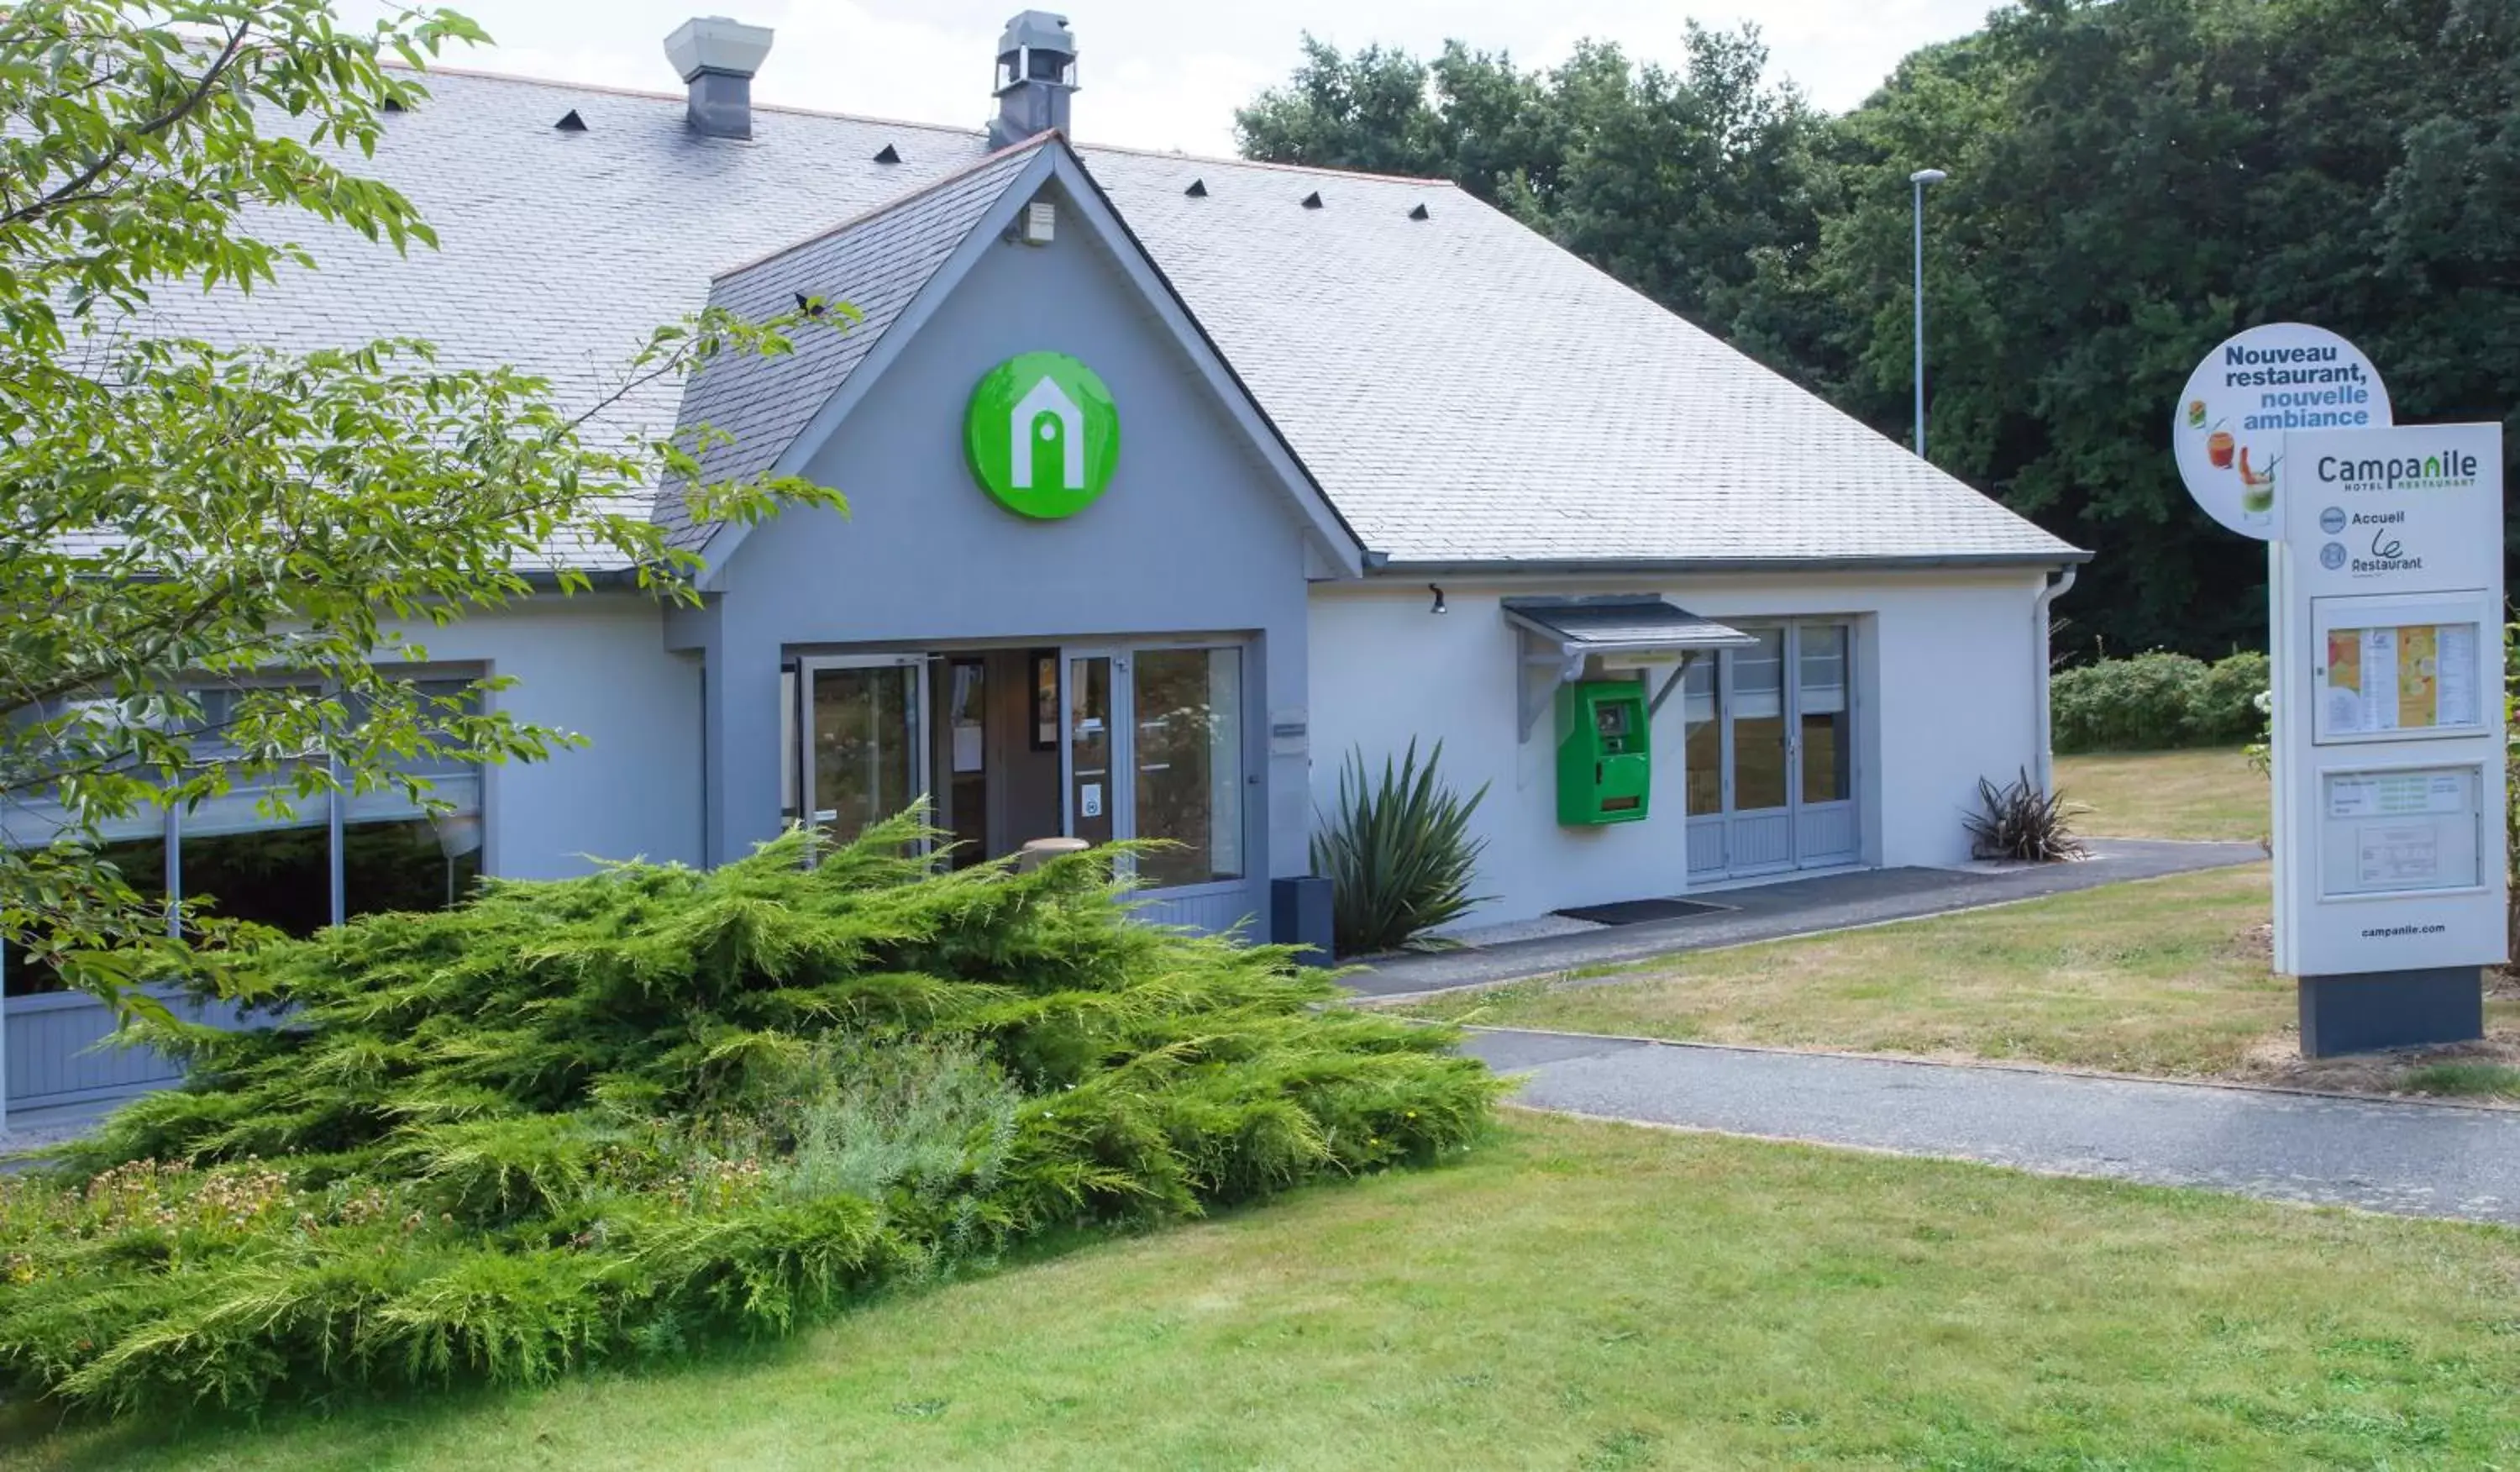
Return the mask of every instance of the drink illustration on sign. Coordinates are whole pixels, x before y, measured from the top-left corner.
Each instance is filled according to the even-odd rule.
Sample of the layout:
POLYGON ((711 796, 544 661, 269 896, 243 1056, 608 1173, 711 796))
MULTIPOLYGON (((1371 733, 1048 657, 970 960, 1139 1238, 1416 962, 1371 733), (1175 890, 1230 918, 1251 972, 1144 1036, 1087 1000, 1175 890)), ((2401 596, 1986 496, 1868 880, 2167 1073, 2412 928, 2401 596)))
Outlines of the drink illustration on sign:
POLYGON ((2173 427, 2174 449, 2183 481, 2197 504, 2223 526, 2261 540, 2272 539, 2283 469, 2283 435, 2302 429, 2385 427, 2393 423, 2387 390, 2366 358, 2346 340, 2318 328, 2287 323, 2253 328, 2227 341, 2197 366, 2182 394, 2173 427))
POLYGON ((1108 389, 1092 369, 1065 354, 1041 351, 1020 354, 996 365, 975 386, 965 419, 965 448, 975 482, 1007 510, 1034 520, 1056 520, 1076 515, 1105 491, 1117 465, 1120 441, 1118 412, 1108 389))

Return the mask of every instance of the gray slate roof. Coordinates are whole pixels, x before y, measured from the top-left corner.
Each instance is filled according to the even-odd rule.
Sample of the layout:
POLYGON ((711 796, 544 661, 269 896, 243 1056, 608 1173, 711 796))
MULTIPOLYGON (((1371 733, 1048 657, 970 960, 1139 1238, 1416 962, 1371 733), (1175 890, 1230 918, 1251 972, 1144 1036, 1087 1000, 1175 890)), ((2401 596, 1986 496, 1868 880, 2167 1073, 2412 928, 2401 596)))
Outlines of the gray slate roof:
MULTIPOLYGON (((1082 161, 1368 549, 1398 563, 1782 563, 1877 559, 2069 560, 2074 549, 1449 184, 1085 147, 1082 161)), ((698 138, 685 129, 681 97, 438 71, 430 101, 394 120, 369 170, 411 195, 442 242, 409 256, 309 224, 300 236, 322 265, 243 298, 231 293, 162 301, 170 325, 208 336, 309 347, 391 334, 428 337, 451 364, 515 363, 591 399, 651 329, 705 302, 714 278, 789 245, 870 320, 766 371, 808 376, 811 389, 748 400, 749 369, 697 380, 695 416, 742 434, 746 456, 774 455, 951 251, 955 220, 974 218, 1016 159, 989 163, 982 132, 761 108, 751 142, 698 138), (560 133, 551 124, 574 109, 588 128, 560 133), (903 161, 872 161, 890 143, 903 161)), ((676 422, 679 389, 668 382, 632 393, 612 411, 616 426, 662 434, 676 422)), ((765 271, 760 290, 788 292, 790 272, 765 271)))
MULTIPOLYGON (((789 443, 872 351, 882 336, 1044 145, 1038 142, 1006 150, 975 166, 918 190, 904 200, 719 278, 708 301, 751 322, 796 311, 798 296, 850 305, 863 317, 847 329, 803 327, 792 336, 794 351, 784 355, 733 354, 707 365, 691 378, 682 399, 680 422, 733 437, 710 445, 700 458, 707 481, 746 479, 770 471, 789 443)), ((685 499, 670 487, 658 499, 656 515, 675 529, 675 544, 695 548, 703 543, 709 528, 692 525, 685 499)))

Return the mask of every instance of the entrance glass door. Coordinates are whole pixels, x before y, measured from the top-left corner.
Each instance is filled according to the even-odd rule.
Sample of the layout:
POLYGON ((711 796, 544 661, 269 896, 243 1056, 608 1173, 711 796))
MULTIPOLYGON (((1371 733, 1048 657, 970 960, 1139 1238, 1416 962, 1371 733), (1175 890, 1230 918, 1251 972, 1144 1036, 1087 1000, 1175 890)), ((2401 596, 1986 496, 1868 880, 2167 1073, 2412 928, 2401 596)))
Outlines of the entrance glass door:
POLYGON ((803 773, 810 823, 836 843, 850 842, 871 824, 905 811, 929 790, 923 713, 926 708, 926 661, 920 655, 808 659, 800 665, 806 692, 800 713, 807 752, 803 773))
POLYGON ((1813 622, 1745 629, 1759 641, 1753 646, 1692 656, 1684 683, 1688 866, 1692 879, 1706 881, 1854 862, 1861 850, 1856 797, 1850 630, 1847 624, 1813 622))
POLYGON ((1789 629, 1744 629, 1759 641, 1754 647, 1725 651, 1732 674, 1727 695, 1731 727, 1732 779, 1727 840, 1728 869, 1737 877, 1794 866, 1791 772, 1793 739, 1788 719, 1784 674, 1789 629))
POLYGON ((1139 839, 1163 841, 1166 847, 1129 860, 1127 867, 1148 890, 1179 891, 1242 884, 1245 874, 1245 742, 1249 724, 1242 690, 1243 650, 1231 644, 1063 651, 1060 701, 1065 832, 1093 844, 1139 839))
POLYGON ((1108 843, 1128 829, 1119 822, 1121 785, 1116 781, 1121 693, 1114 679, 1126 676, 1126 663, 1110 653, 1070 652, 1066 659, 1062 713, 1066 834, 1093 844, 1108 843))

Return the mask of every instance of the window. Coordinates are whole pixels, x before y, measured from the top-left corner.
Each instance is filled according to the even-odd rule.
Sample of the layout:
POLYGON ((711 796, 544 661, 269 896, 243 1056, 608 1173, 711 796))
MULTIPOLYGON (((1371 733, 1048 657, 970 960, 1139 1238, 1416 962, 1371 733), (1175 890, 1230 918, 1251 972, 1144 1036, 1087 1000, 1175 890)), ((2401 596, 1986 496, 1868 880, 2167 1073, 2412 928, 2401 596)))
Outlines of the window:
POLYGON ((1771 628, 1753 631, 1758 645, 1733 651, 1732 688, 1726 692, 1732 705, 1734 759, 1734 810, 1743 811, 1784 807, 1787 804, 1786 729, 1783 701, 1784 629, 1771 628))
POLYGON ((868 826, 905 812, 922 796, 919 743, 921 669, 914 664, 820 667, 812 670, 810 701, 813 737, 810 773, 814 821, 839 842, 854 841, 868 826))
MULTIPOLYGON (((173 813, 143 813, 105 829, 103 852, 143 897, 206 906, 208 913, 304 936, 358 915, 386 911, 446 909, 469 894, 482 871, 483 809, 481 773, 472 762, 415 758, 403 769, 428 779, 431 809, 397 787, 358 794, 299 796, 286 770, 173 813), (175 842, 174 862, 167 862, 167 835, 175 842)), ((229 752, 218 734, 228 721, 236 691, 221 689, 202 692, 202 727, 194 750, 213 762, 229 752)), ((59 980, 12 946, 5 959, 9 995, 58 989, 59 980)), ((0 837, 17 844, 46 844, 60 821, 31 808, 11 812, 0 837)), ((479 699, 468 677, 419 680, 422 694, 471 710, 479 699)))
POLYGON ((1799 653, 1799 708, 1802 747, 1801 769, 1801 801, 1807 804, 1842 801, 1851 797, 1852 727, 1847 688, 1847 629, 1845 625, 1806 625, 1797 630, 1799 653))
MULTIPOLYGON (((115 867, 123 880, 146 900, 162 900, 165 895, 166 854, 162 814, 153 812, 108 827, 108 834, 148 832, 150 837, 110 838, 98 848, 99 856, 115 867)), ((0 941, 0 980, 5 982, 5 995, 17 996, 64 990, 64 983, 52 965, 33 960, 21 945, 0 941)))
POLYGON ((1137 836, 1178 845, 1144 855, 1138 866, 1148 886, 1161 888, 1238 879, 1243 871, 1240 653, 1238 649, 1144 650, 1134 658, 1134 787, 1137 836))
POLYGON ((330 809, 325 797, 290 798, 291 815, 281 818, 258 808, 268 796, 289 797, 288 788, 279 786, 243 788, 177 814, 178 883, 186 905, 200 905, 218 917, 269 926, 292 936, 308 936, 334 922, 330 809))
POLYGON ((1682 691, 1685 732, 1686 813, 1692 816, 1716 814, 1723 810, 1723 744, 1717 698, 1717 676, 1720 653, 1710 650, 1688 655, 1682 691))

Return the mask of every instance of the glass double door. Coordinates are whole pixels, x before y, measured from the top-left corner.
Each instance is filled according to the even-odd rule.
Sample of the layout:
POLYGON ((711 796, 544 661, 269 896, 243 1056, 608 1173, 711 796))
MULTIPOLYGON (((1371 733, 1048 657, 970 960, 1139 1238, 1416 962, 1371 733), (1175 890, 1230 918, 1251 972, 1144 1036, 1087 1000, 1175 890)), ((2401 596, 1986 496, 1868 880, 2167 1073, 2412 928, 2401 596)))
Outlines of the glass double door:
MULTIPOLYGON (((1056 699, 1060 832, 1095 844, 1139 838, 1165 842, 1133 861, 1148 888, 1180 888, 1240 880, 1244 872, 1245 773, 1241 649, 1226 645, 1168 648, 1067 649, 1058 655, 1056 699)), ((1042 712, 1028 707, 1017 719, 996 720, 973 703, 1012 697, 1037 703, 1054 692, 971 678, 971 657, 915 655, 804 659, 799 721, 806 751, 801 779, 812 823, 841 841, 929 796, 968 852, 980 829, 964 809, 986 801, 986 786, 967 779, 975 774, 1002 775, 1028 758, 1042 712), (931 713, 953 744, 941 756, 930 730, 931 713), (935 786, 946 762, 955 778, 948 793, 935 786), (951 709, 934 711, 941 690, 951 709)), ((1039 832, 1010 833, 997 848, 1011 850, 1039 832)))
POLYGON ((1684 677, 1688 866, 1692 880, 1722 879, 1854 862, 1860 855, 1850 626, 1842 622, 1801 622, 1742 629, 1758 641, 1752 646, 1694 655, 1684 677))
POLYGON ((1133 860, 1139 881, 1151 890, 1238 882, 1244 875, 1245 778, 1241 650, 1237 646, 1067 651, 1061 680, 1064 813, 1067 834, 1097 844, 1125 838, 1162 841, 1133 860))

